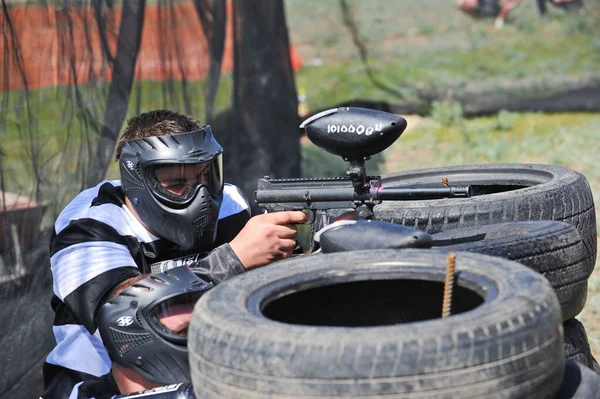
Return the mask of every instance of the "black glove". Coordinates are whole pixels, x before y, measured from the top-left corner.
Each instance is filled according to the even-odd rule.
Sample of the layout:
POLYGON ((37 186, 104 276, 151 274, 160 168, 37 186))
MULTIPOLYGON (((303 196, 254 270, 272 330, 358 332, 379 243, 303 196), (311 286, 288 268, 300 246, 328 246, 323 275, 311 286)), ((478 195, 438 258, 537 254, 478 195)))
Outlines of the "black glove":
POLYGON ((113 399, 139 398, 150 399, 196 399, 191 383, 182 383, 180 384, 175 384, 163 386, 142 391, 128 394, 114 396, 113 399))

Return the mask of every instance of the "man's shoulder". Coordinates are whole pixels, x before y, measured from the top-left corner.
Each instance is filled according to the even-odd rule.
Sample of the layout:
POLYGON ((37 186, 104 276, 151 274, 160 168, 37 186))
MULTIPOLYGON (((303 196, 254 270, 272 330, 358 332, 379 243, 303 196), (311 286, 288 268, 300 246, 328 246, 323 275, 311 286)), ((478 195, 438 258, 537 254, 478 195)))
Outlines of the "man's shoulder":
POLYGON ((74 204, 80 204, 85 202, 89 202, 96 198, 100 196, 105 196, 107 193, 112 192, 116 193, 118 192, 122 192, 120 180, 105 180, 92 187, 83 190, 73 198, 67 206, 68 207, 74 204))
POLYGON ((93 187, 84 190, 77 195, 60 213, 55 223, 55 230, 59 232, 74 220, 83 219, 92 219, 111 224, 110 220, 114 218, 122 218, 124 213, 123 208, 123 194, 119 180, 110 181, 106 180, 93 187))

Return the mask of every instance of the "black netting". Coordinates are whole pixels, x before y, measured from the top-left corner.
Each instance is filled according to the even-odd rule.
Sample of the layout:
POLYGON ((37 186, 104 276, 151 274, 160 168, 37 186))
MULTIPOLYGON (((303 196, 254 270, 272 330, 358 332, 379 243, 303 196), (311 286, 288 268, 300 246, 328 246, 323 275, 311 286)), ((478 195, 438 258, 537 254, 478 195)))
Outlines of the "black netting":
POLYGON ((164 108, 191 115, 202 122, 212 124, 217 140, 225 147, 224 168, 226 181, 240 185, 249 195, 262 175, 289 176, 298 173, 300 159, 297 126, 297 99, 282 1, 159 0, 150 2, 139 0, 118 1, 112 0, 12 1, 2 0, 0 14, 2 61, 0 65, 0 235, 0 317, 3 321, 0 330, 0 397, 37 397, 41 392, 41 370, 45 357, 53 346, 51 298, 52 290, 48 245, 54 221, 60 211, 78 192, 107 178, 118 179, 118 169, 113 160, 116 140, 128 118, 145 111, 164 108))

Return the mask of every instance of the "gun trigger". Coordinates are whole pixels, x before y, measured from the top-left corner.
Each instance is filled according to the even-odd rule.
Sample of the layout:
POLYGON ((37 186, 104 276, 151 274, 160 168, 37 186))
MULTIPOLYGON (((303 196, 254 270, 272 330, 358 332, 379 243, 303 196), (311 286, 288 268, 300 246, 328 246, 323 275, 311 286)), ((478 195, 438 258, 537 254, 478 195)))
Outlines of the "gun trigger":
MULTIPOLYGON (((314 211, 309 210, 307 214, 309 216, 309 220, 303 224, 311 224, 311 226, 314 222, 316 217, 314 211)), ((306 211, 305 212, 306 214, 306 211)))

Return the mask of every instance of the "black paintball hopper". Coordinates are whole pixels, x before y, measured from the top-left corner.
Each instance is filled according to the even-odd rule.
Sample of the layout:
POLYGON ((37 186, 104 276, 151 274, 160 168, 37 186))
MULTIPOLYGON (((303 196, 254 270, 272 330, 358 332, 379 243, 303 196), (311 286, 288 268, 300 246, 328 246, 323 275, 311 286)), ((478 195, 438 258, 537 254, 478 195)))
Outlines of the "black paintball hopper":
POLYGON ((305 130, 307 136, 311 142, 329 152, 342 157, 345 161, 363 161, 384 150, 397 140, 407 127, 407 121, 398 115, 370 109, 350 107, 342 107, 324 111, 314 115, 303 122, 299 127, 305 130))
POLYGON ((358 221, 340 221, 327 226, 319 232, 315 239, 319 241, 322 252, 327 253, 362 250, 385 249, 422 248, 431 248, 432 244, 432 237, 427 233, 411 227, 380 221, 360 220, 358 221))

